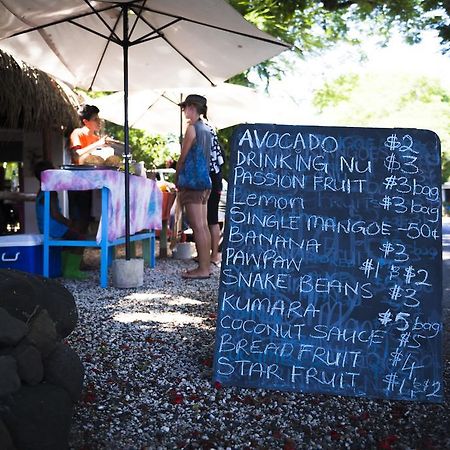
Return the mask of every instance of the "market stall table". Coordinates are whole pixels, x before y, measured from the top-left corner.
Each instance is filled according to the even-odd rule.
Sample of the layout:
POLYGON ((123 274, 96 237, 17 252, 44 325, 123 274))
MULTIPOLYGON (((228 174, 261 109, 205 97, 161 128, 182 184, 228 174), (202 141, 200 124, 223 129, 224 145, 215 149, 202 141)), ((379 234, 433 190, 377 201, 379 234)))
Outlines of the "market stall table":
MULTIPOLYGON (((125 243, 125 203, 124 192, 125 174, 116 170, 107 170, 99 168, 94 170, 79 169, 69 170, 61 170, 57 169, 44 171, 41 178, 42 183, 41 188, 45 193, 44 238, 44 250, 43 273, 47 278, 49 274, 49 247, 54 246, 67 247, 71 246, 94 247, 100 248, 101 255, 100 264, 100 287, 107 287, 108 281, 108 270, 112 257, 112 249, 117 245, 125 243), (95 240, 74 240, 54 239, 49 236, 50 202, 50 191, 81 190, 91 190, 101 189, 102 195, 101 217, 97 235, 95 240)), ((155 181, 141 177, 130 175, 130 241, 149 241, 149 267, 155 267, 155 229, 161 229, 162 205, 162 194, 155 181)))

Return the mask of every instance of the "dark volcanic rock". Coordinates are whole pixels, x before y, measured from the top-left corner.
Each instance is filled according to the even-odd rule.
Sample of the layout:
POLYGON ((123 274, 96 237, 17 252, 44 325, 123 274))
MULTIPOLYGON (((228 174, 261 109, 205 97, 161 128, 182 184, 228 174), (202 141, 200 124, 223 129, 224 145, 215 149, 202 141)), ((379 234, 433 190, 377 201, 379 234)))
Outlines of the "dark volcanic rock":
POLYGON ((21 380, 28 384, 33 385, 37 384, 42 381, 44 372, 41 354, 35 346, 22 343, 14 349, 13 355, 17 362, 18 373, 21 380))
POLYGON ((27 325, 22 321, 10 315, 4 308, 0 307, 0 346, 11 346, 16 344, 24 337, 28 330, 27 325))
POLYGON ((69 447, 68 440, 71 424, 74 401, 80 399, 84 375, 84 369, 78 356, 72 349, 59 341, 72 332, 78 319, 78 313, 72 294, 61 285, 52 280, 17 271, 0 269, 0 450, 63 450, 69 447))
POLYGON ((57 333, 60 338, 64 338, 72 332, 76 325, 78 318, 78 314, 75 302, 73 296, 66 288, 56 281, 38 276, 12 270, 0 269, 0 291, 2 295, 0 299, 0 306, 8 311, 11 315, 24 322, 26 322, 37 310, 46 309, 55 324, 57 333))
POLYGON ((29 327, 29 331, 25 339, 32 344, 45 356, 49 355, 54 349, 57 343, 57 335, 55 325, 53 321, 46 310, 42 310, 34 316, 30 321, 29 327))
POLYGON ((67 392, 62 387, 44 383, 34 386, 24 386, 4 402, 7 407, 0 410, 1 418, 6 425, 16 447, 21 450, 64 450, 68 448, 68 437, 72 414, 72 402, 67 392))
POLYGON ((9 394, 13 393, 19 389, 21 384, 17 369, 17 364, 15 359, 11 356, 0 356, 0 398, 9 394))
POLYGON ((74 403, 80 399, 83 385, 84 375, 84 368, 77 353, 71 348, 59 342, 54 350, 44 361, 44 366, 45 380, 53 384, 63 387, 69 394, 74 403))
POLYGON ((13 444, 12 438, 11 437, 5 425, 1 419, 0 421, 0 449, 5 450, 16 450, 16 448, 13 444))

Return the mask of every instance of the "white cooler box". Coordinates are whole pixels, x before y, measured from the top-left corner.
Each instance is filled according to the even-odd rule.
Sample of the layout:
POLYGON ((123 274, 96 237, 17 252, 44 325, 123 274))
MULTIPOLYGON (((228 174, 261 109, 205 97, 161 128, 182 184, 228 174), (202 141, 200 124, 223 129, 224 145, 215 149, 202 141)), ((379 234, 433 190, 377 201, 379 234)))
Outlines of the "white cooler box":
MULTIPOLYGON (((43 235, 20 234, 14 235, 0 236, 0 268, 4 269, 8 268, 41 275, 43 274, 43 235)), ((56 277, 61 276, 61 247, 50 247, 50 262, 49 273, 50 277, 56 277)))

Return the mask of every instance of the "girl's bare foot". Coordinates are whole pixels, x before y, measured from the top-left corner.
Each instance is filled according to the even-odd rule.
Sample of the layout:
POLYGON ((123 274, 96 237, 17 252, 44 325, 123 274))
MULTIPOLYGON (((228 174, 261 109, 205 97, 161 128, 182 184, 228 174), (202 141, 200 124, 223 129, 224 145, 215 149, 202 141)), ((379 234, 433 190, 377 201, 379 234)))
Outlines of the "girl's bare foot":
POLYGON ((207 273, 203 272, 198 268, 196 269, 182 272, 181 278, 188 280, 197 280, 206 279, 210 278, 210 274, 208 271, 207 273))

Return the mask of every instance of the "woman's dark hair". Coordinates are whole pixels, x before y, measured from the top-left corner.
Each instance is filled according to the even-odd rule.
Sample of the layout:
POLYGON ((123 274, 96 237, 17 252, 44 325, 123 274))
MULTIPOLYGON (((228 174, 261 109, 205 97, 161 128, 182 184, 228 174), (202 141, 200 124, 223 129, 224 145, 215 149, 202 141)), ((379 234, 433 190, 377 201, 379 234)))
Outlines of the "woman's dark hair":
POLYGON ((203 115, 203 116, 207 121, 207 106, 205 105, 200 105, 193 103, 193 104, 196 108, 199 115, 203 115))
POLYGON ((207 120, 207 107, 206 105, 202 105, 198 103, 194 102, 186 102, 185 105, 188 106, 193 106, 195 107, 198 114, 201 115, 207 120))
POLYGON ((49 161, 48 160, 44 160, 36 163, 34 167, 34 173, 36 177, 40 182, 41 180, 41 173, 46 170, 53 169, 55 169, 54 168, 53 164, 49 161))
POLYGON ((203 115, 206 120, 207 118, 207 99, 204 97, 200 95, 196 94, 189 94, 183 102, 179 103, 180 108, 184 108, 189 105, 191 106, 195 106, 196 110, 199 115, 203 115))
POLYGON ((85 104, 86 105, 81 106, 79 110, 78 111, 78 115, 82 124, 84 119, 87 120, 91 120, 94 115, 99 113, 99 108, 93 105, 89 105, 85 104))

